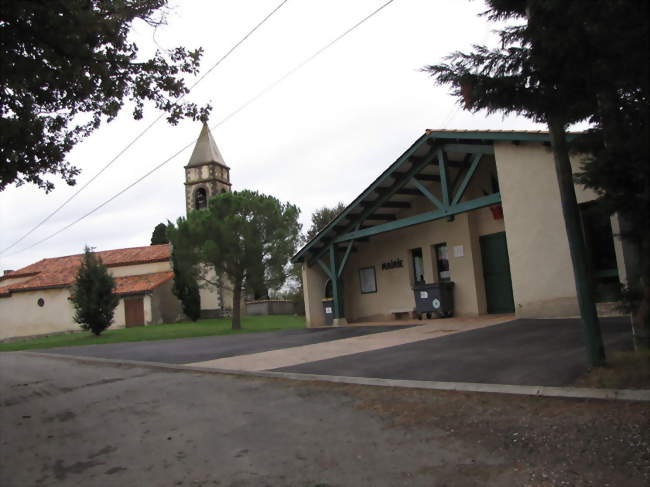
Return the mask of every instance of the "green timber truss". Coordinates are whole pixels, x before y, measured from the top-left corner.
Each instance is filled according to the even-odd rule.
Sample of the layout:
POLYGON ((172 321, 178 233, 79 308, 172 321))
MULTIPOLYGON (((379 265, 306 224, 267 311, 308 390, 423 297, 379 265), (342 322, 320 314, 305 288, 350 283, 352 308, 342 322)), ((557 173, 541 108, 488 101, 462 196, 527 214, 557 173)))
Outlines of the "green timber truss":
POLYGON ((549 143, 548 133, 524 132, 461 132, 447 131, 435 132, 427 131, 343 211, 297 253, 293 258, 293 262, 306 261, 308 265, 318 264, 332 283, 334 318, 342 318, 344 314, 342 283, 341 277, 347 263, 355 241, 362 241, 376 235, 444 218, 451 219, 456 215, 500 203, 501 197, 499 192, 468 200, 462 200, 484 156, 494 154, 493 142, 499 140, 516 143, 527 142, 549 143), (425 197, 432 205, 432 210, 399 219, 391 214, 377 213, 383 208, 410 208, 410 203, 402 201, 390 201, 394 195, 416 195, 425 197), (440 199, 424 185, 423 181, 440 182, 440 199), (448 153, 465 153, 463 161, 449 161, 448 153), (432 165, 438 167, 438 175, 422 174, 424 170, 432 165), (450 180, 448 169, 453 166, 459 168, 454 179, 450 180), (370 220, 385 220, 385 223, 364 226, 370 220))

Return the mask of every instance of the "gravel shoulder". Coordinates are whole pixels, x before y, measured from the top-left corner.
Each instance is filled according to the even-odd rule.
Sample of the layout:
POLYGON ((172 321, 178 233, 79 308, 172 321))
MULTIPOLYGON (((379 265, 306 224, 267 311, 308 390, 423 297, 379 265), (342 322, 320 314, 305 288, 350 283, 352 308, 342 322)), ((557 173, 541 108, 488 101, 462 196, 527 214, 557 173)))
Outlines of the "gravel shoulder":
POLYGON ((9 353, 0 354, 0 447, 0 484, 4 486, 96 486, 119 485, 199 486, 490 486, 516 485, 645 486, 650 480, 650 413, 647 404, 379 388, 161 370, 103 364, 81 364, 66 360, 9 353))

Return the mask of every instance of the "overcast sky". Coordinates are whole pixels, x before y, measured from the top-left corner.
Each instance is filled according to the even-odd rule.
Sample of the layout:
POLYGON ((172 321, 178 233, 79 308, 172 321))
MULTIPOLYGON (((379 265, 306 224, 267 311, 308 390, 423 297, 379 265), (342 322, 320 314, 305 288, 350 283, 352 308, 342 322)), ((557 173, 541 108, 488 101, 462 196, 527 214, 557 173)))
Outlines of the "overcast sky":
MULTIPOLYGON (((469 49, 473 43, 494 44, 493 26, 477 14, 487 8, 481 0, 397 0, 291 77, 212 132, 230 170, 234 190, 255 189, 300 206, 302 223, 307 224, 312 211, 322 206, 351 201, 427 129, 545 129, 523 118, 477 115, 460 110, 446 88, 437 86, 419 68, 436 62, 454 50, 469 49)), ((0 256, 0 269, 17 269, 43 258, 80 253, 86 244, 99 250, 148 245, 154 225, 185 215, 183 167, 189 159, 191 148, 181 153, 157 172, 86 219, 48 241, 25 251, 20 251, 74 221, 198 137, 201 125, 187 120, 173 127, 162 120, 63 210, 17 246, 0 256)), ((386 0, 289 0, 271 19, 191 92, 190 99, 200 104, 209 102, 214 107, 209 123, 211 127, 386 0)), ((167 24, 156 31, 139 24, 133 37, 147 56, 158 47, 204 47, 202 70, 206 70, 281 1, 277 0, 171 0, 167 24)), ((150 108, 142 121, 134 122, 128 109, 76 147, 68 159, 83 170, 75 188, 61 182, 47 195, 34 186, 10 187, 0 194, 0 250, 12 244, 92 177, 159 114, 150 108)))

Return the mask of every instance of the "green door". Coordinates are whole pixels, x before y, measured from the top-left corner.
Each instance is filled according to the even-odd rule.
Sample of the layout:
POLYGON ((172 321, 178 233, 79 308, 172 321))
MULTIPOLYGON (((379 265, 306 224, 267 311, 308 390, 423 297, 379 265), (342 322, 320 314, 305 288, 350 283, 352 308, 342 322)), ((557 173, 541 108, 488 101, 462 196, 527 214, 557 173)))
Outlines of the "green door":
POLYGON ((514 303, 505 231, 480 237, 480 244, 482 257, 488 313, 514 313, 514 303))

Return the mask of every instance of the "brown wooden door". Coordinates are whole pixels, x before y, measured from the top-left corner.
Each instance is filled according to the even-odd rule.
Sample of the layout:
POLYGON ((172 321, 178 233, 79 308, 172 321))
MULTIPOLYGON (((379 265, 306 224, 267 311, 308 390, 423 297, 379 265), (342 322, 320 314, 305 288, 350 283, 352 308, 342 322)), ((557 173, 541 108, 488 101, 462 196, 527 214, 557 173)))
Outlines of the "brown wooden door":
POLYGON ((144 326, 144 306, 143 297, 137 298, 124 299, 125 316, 125 326, 127 327, 144 326))

